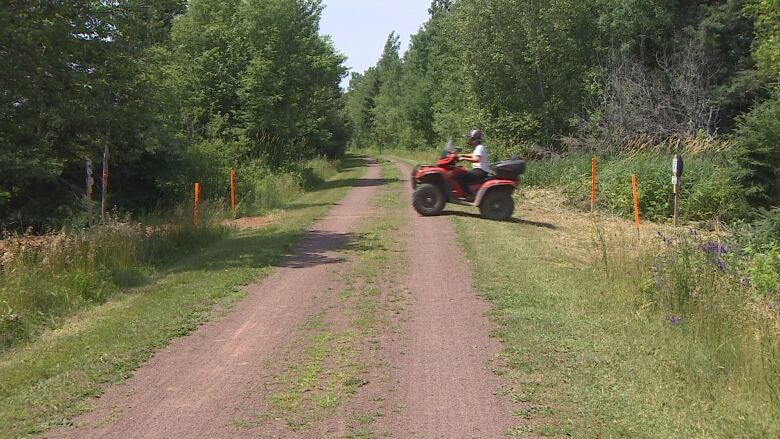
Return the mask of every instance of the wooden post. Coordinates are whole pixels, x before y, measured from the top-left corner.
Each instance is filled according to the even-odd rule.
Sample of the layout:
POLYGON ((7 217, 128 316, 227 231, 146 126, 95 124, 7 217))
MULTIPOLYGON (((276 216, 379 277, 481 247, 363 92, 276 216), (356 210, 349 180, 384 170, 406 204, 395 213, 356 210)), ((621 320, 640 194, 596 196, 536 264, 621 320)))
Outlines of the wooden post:
POLYGON ((92 195, 94 182, 93 175, 92 164, 91 160, 87 157, 85 166, 86 170, 86 196, 88 215, 88 225, 91 229, 93 225, 93 214, 92 195))
POLYGON ((595 212, 596 201, 597 183, 597 159, 594 155, 592 161, 592 168, 591 191, 591 213, 595 212))
POLYGON ((641 228, 640 220, 639 203, 638 184, 636 175, 632 175, 632 181, 633 201, 634 213, 635 225, 638 233, 641 228))
POLYGON ((193 220, 194 224, 198 225, 199 221, 199 209, 201 190, 200 183, 196 182, 194 185, 194 199, 193 220))
POLYGON ((236 193, 235 172, 231 168, 230 173, 230 180, 231 202, 231 207, 232 213, 235 218, 236 214, 236 193))
POLYGON ((107 192, 109 173, 108 169, 109 163, 109 149, 107 143, 104 150, 103 159, 102 184, 101 207, 101 218, 103 223, 107 222, 106 221, 107 199, 107 192))
POLYGON ((681 179, 683 168, 683 161, 682 156, 676 155, 673 160, 673 177, 672 181, 673 185, 674 202, 673 223, 674 228, 679 226, 679 215, 681 200, 681 179))

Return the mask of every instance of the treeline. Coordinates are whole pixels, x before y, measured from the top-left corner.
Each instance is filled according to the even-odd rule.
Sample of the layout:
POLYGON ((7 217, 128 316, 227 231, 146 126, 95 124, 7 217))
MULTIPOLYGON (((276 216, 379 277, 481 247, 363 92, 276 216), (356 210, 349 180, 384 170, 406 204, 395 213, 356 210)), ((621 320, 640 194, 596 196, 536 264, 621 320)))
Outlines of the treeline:
POLYGON ((338 156, 345 150, 346 130, 340 113, 341 99, 340 81, 345 73, 344 59, 319 32, 320 0, 123 0, 110 2, 86 0, 56 1, 6 0, 0 10, 0 143, 0 229, 44 228, 83 220, 85 208, 85 158, 91 158, 99 175, 103 149, 110 147, 110 205, 136 212, 181 201, 195 179, 206 180, 212 195, 226 186, 228 168, 251 165, 254 176, 259 169, 289 167, 314 156, 338 156))
POLYGON ((732 175, 753 207, 780 203, 780 0, 713 0, 709 1, 647 0, 436 0, 431 3, 429 19, 411 39, 410 49, 401 57, 398 35, 391 34, 377 65, 351 78, 345 111, 353 133, 353 145, 393 145, 412 149, 427 147, 462 134, 465 129, 479 126, 485 131, 494 157, 517 152, 547 156, 575 152, 594 152, 609 155, 635 149, 685 149, 685 144, 716 144, 723 165, 742 169, 732 175))

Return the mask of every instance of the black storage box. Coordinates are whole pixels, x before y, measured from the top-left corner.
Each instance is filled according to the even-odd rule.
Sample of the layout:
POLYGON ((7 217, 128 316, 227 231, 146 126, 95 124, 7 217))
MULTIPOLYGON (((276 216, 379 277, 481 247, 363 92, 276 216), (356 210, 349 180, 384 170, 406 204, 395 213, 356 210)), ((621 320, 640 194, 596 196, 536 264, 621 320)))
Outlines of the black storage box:
POLYGON ((514 159, 494 164, 491 168, 492 173, 498 178, 503 179, 516 180, 518 176, 524 173, 526 169, 526 164, 524 160, 520 159, 514 159))

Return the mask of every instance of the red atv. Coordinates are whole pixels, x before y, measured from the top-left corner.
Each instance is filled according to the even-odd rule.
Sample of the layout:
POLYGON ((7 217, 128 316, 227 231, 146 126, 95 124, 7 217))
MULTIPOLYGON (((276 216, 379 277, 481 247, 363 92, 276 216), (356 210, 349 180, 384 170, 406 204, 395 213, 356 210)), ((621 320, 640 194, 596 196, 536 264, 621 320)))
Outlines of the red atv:
POLYGON ((488 177, 481 183, 470 185, 471 192, 477 195, 468 199, 456 179, 457 175, 467 172, 465 168, 458 165, 459 157, 456 151, 448 145, 435 165, 418 165, 412 172, 412 185, 414 189, 413 206, 418 213, 424 216, 432 216, 441 214, 447 202, 464 205, 479 207, 482 217, 493 220, 508 220, 514 212, 514 201, 512 195, 517 185, 517 178, 525 172, 526 165, 524 160, 517 158, 491 165, 488 177))

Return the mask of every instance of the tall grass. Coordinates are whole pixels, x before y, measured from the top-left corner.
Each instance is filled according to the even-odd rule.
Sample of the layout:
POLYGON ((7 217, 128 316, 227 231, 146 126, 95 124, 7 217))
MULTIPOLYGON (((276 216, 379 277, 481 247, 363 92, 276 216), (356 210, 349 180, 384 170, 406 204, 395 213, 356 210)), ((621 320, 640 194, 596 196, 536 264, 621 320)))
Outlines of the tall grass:
MULTIPOLYGON (((4 240, 0 249, 0 350, 20 341, 31 338, 45 329, 59 327, 67 317, 75 312, 103 303, 110 297, 125 289, 143 285, 159 270, 227 235, 228 229, 221 223, 230 210, 220 192, 212 190, 213 198, 202 203, 198 222, 193 219, 192 202, 183 203, 172 209, 151 214, 139 221, 113 216, 106 224, 91 229, 57 233, 44 236, 14 235, 4 240)), ((281 207, 336 174, 341 163, 317 158, 274 173, 264 167, 248 165, 239 171, 239 216, 260 214, 281 207)))
POLYGON ((173 214, 165 225, 153 226, 118 218, 111 218, 107 224, 88 230, 34 237, 22 235, 12 236, 5 240, 4 251, 0 260, 0 349, 35 335, 43 329, 58 327, 67 316, 75 312, 104 302, 123 288, 138 286, 145 283, 154 270, 182 256, 223 236, 227 231, 214 215, 204 215, 196 225, 190 215, 183 221, 179 214, 173 214))
MULTIPOLYGON (((776 419, 780 412, 780 257, 776 245, 768 245, 759 252, 749 252, 722 237, 701 235, 694 230, 641 238, 634 233, 626 234, 607 233, 598 222, 595 236, 607 237, 606 243, 595 256, 595 265, 605 267, 614 291, 631 297, 640 316, 665 323, 666 331, 657 335, 665 339, 666 349, 674 360, 669 379, 683 383, 692 394, 703 395, 709 399, 715 411, 729 409, 748 418, 776 419)), ((753 426, 746 430, 766 431, 764 426, 753 426)))

